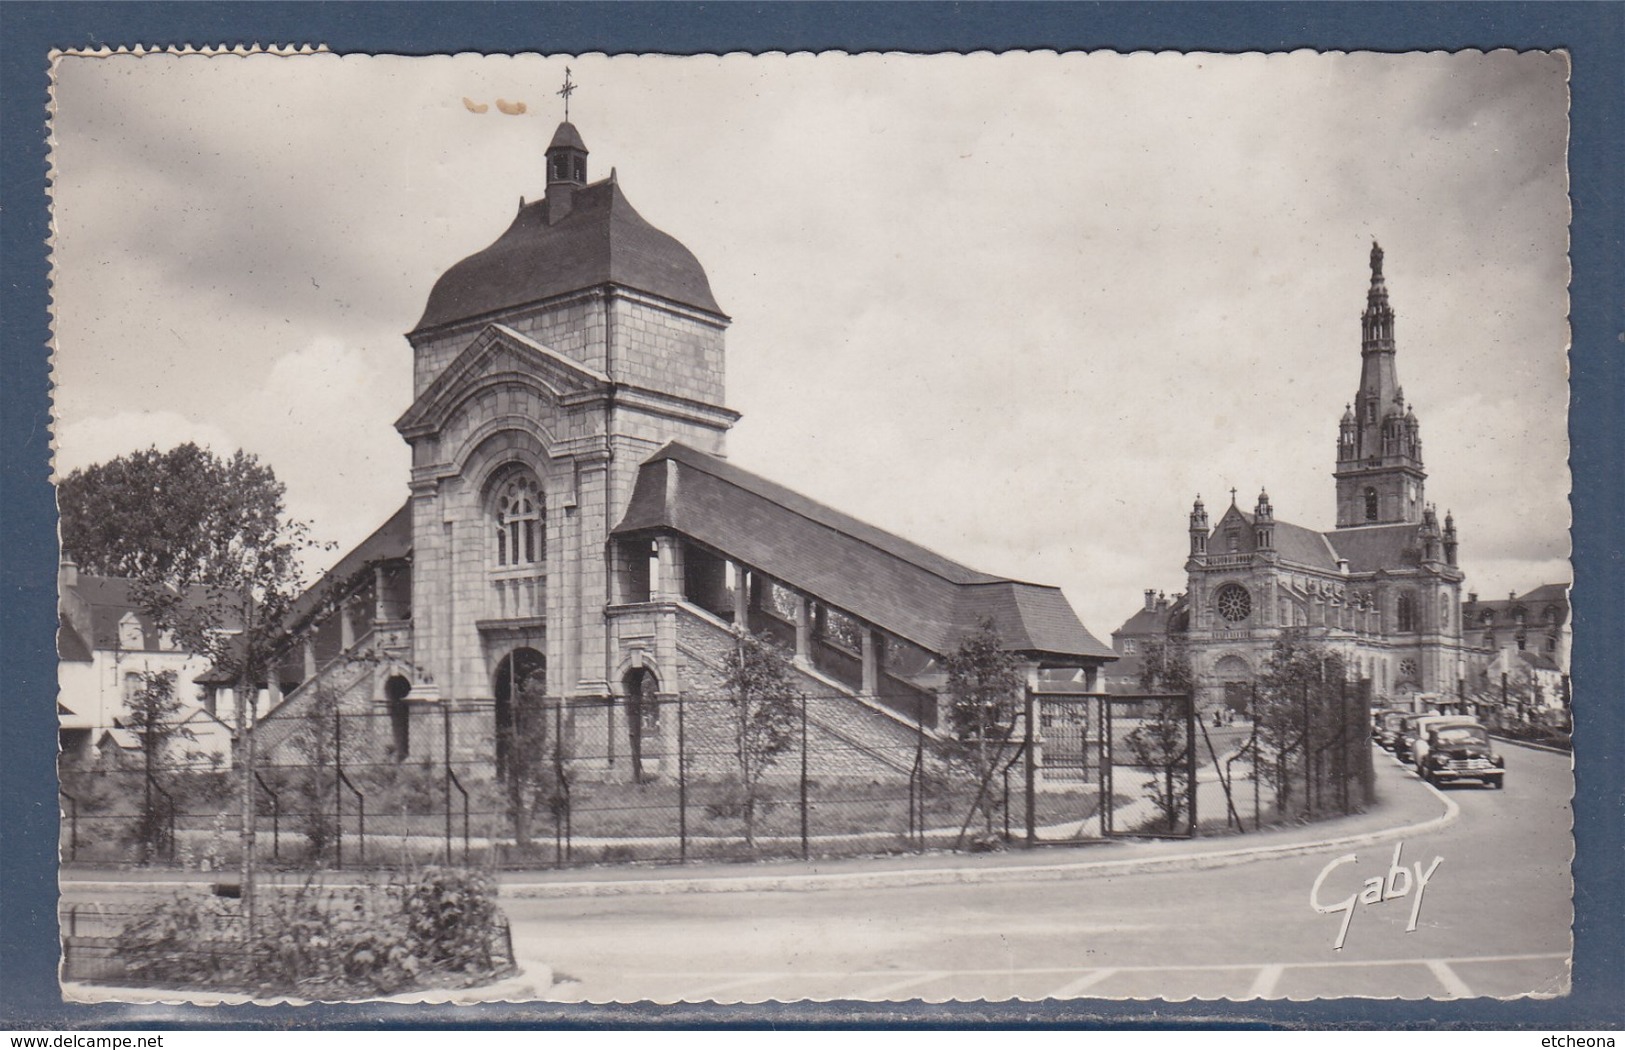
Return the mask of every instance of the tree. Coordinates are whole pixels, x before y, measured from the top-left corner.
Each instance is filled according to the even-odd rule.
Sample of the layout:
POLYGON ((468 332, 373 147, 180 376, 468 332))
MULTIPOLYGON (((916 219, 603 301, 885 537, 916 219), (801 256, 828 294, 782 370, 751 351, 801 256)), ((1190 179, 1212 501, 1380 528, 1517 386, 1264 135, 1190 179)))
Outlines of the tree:
POLYGON ((184 707, 176 692, 176 675, 174 671, 139 672, 140 685, 127 700, 123 720, 126 727, 141 741, 143 773, 142 805, 134 834, 144 864, 173 846, 169 831, 172 805, 169 793, 158 783, 157 775, 172 739, 191 739, 194 735, 179 719, 184 707))
POLYGON ((1328 790, 1348 809, 1350 785, 1359 784, 1364 802, 1372 801, 1372 778, 1368 740, 1370 721, 1367 711, 1351 709, 1359 701, 1358 691, 1350 687, 1347 664, 1341 651, 1290 633, 1276 642, 1259 681, 1256 721, 1260 746, 1273 754, 1274 763, 1259 761, 1258 770, 1275 789, 1278 808, 1285 809, 1295 784, 1302 786, 1304 811, 1312 816, 1318 798, 1324 808, 1328 790))
POLYGON ((1022 704, 1023 675, 1016 655, 1005 650, 993 621, 986 619, 945 658, 950 703, 948 717, 962 760, 969 766, 977 784, 977 794, 966 823, 979 811, 984 819, 983 844, 994 842, 994 805, 988 789, 1012 739, 1016 715, 1022 704))
POLYGON ((1148 716, 1124 738, 1137 766, 1153 774, 1144 786, 1167 831, 1174 832, 1186 805, 1191 754, 1189 744, 1190 719, 1195 717, 1189 706, 1192 698, 1186 693, 1159 697, 1146 703, 1155 705, 1148 716))
POLYGON ((237 531, 243 521, 272 522, 282 515, 283 488, 270 468, 242 451, 224 459, 190 442, 161 453, 153 447, 70 472, 58 486, 63 553, 88 574, 132 578, 165 578, 198 575, 204 562, 220 557, 219 536, 237 531))
POLYGON ((283 624, 293 602, 303 591, 300 557, 315 547, 306 525, 287 518, 283 503, 284 489, 270 468, 241 450, 226 459, 188 443, 163 454, 152 448, 69 474, 60 488, 65 551, 88 571, 125 574, 134 580, 136 600, 158 629, 172 632, 179 647, 206 657, 224 678, 234 683, 242 823, 242 898, 245 921, 254 926, 255 830, 255 696, 274 671, 277 655, 286 641, 283 624))
POLYGON ((1181 639, 1169 638, 1151 640, 1146 643, 1141 666, 1140 687, 1147 692, 1162 691, 1173 693, 1191 693, 1194 680, 1194 675, 1187 648, 1181 639))
POLYGON ((739 806, 747 847, 754 847, 756 817, 768 800, 762 781, 764 774, 796 743, 803 699, 793 685, 790 657, 768 641, 736 627, 734 652, 722 681, 730 711, 739 776, 740 794, 739 806))

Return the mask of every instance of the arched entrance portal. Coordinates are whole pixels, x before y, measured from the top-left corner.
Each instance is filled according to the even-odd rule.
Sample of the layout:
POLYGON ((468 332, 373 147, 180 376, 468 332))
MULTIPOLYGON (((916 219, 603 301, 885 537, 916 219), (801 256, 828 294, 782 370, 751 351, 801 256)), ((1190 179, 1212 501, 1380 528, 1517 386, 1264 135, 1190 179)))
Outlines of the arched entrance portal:
POLYGON ((659 740, 661 706, 658 701, 658 679, 649 669, 640 667, 629 671, 623 681, 633 781, 640 782, 653 772, 648 765, 659 759, 661 752, 659 740))
POLYGON ((494 676, 495 761, 498 780, 506 781, 517 757, 526 752, 539 752, 546 732, 546 720, 543 705, 546 687, 546 660, 542 654, 533 649, 523 647, 514 650, 499 663, 494 676))
POLYGON ((1214 672, 1221 686, 1226 707, 1239 714, 1249 712, 1252 688, 1252 669, 1244 658, 1231 653, 1216 661, 1214 672))

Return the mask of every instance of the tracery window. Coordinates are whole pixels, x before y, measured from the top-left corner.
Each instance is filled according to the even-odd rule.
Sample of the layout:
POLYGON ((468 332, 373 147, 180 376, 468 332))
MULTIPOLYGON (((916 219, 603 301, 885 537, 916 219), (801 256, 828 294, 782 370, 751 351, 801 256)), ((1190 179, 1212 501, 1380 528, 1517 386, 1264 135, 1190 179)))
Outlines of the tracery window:
POLYGON ((1409 592, 1403 592, 1398 596, 1396 614, 1397 623, 1395 628, 1401 632, 1408 632, 1417 630, 1416 602, 1414 595, 1409 592))
POLYGON ((1364 494, 1364 512, 1366 521, 1376 521, 1379 516, 1379 498, 1375 488, 1367 487, 1364 494))
POLYGON ((544 511, 542 495, 535 480, 528 475, 516 475, 505 483, 498 492, 494 516, 495 540, 495 565, 500 568, 512 568, 540 564, 545 558, 544 511))

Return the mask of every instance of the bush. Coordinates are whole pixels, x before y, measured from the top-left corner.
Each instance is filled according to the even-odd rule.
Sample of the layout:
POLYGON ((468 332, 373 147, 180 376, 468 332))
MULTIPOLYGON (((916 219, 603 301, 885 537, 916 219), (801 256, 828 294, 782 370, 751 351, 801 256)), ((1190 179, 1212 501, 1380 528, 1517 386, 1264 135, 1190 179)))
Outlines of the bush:
POLYGON ((262 893, 256 935, 248 938, 237 903, 191 889, 156 904, 121 930, 115 950, 126 966, 126 980, 179 988, 198 987, 332 999, 391 994, 444 977, 461 984, 498 975, 496 939, 506 926, 496 902, 496 886, 488 875, 455 869, 429 868, 404 883, 373 884, 331 891, 311 881, 290 894, 262 893))

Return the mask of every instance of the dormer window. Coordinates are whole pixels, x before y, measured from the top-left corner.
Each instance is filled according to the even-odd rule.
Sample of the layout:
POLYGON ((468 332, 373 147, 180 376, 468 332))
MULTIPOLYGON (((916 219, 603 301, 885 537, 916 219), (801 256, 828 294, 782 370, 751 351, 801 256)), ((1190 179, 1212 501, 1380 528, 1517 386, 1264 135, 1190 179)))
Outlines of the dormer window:
POLYGON ((119 648, 123 650, 139 650, 144 648, 144 633, 139 618, 132 612, 127 612, 121 619, 118 626, 119 648))

